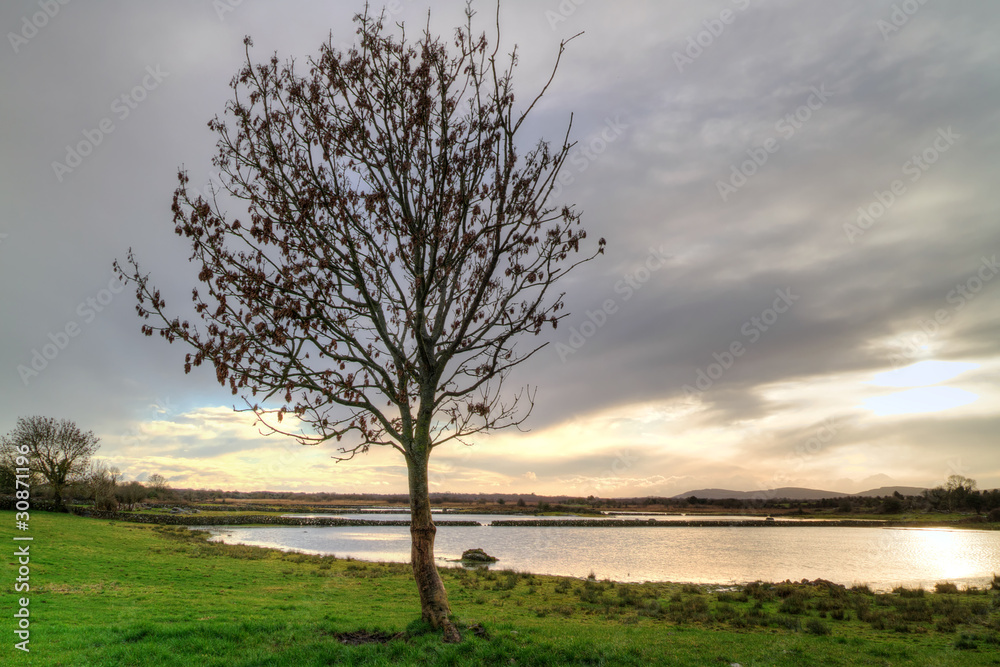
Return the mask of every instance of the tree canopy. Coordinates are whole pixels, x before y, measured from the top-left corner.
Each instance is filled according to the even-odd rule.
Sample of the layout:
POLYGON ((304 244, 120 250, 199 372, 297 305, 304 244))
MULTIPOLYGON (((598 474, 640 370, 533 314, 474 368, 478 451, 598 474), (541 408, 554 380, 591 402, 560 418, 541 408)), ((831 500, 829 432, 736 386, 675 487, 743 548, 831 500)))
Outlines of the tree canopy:
POLYGON ((173 203, 175 231, 189 240, 201 287, 191 292, 200 327, 173 315, 130 251, 128 271, 115 262, 120 275, 135 284, 143 333, 191 345, 184 371, 211 362, 218 381, 244 400, 267 430, 295 436, 302 444, 341 441, 337 456, 346 460, 375 446, 394 447, 407 462, 413 544, 411 555, 425 618, 455 640, 443 587, 433 561, 434 527, 429 508, 427 470, 431 450, 449 441, 467 442, 474 434, 521 424, 534 402, 531 391, 505 392, 502 385, 509 372, 537 352, 543 345, 517 346, 518 340, 556 326, 564 313, 563 294, 552 289, 556 280, 603 251, 603 238, 591 252, 581 250, 586 234, 573 207, 550 201, 559 171, 567 159, 572 116, 558 148, 541 139, 525 150, 520 134, 526 119, 553 79, 566 43, 561 43, 547 84, 523 106, 516 106, 513 88, 516 48, 503 63, 484 35, 473 35, 471 7, 466 9, 466 26, 457 29, 450 45, 425 30, 416 42, 387 33, 383 16, 357 15, 357 45, 344 53, 327 41, 303 71, 294 62, 253 64, 246 38, 246 63, 234 78, 225 120, 216 117, 208 125, 218 136, 215 164, 222 175, 221 189, 207 197, 188 193, 189 175, 181 169, 173 203), (227 214, 231 203, 246 211, 244 218, 227 214), (289 413, 297 419, 291 428, 283 421, 289 413))
POLYGON ((39 416, 18 418, 14 429, 3 437, 0 444, 4 459, 8 459, 13 451, 27 452, 30 468, 42 476, 51 487, 57 507, 63 508, 63 494, 67 485, 84 477, 89 469, 90 459, 99 447, 99 439, 90 431, 84 432, 72 421, 39 416))

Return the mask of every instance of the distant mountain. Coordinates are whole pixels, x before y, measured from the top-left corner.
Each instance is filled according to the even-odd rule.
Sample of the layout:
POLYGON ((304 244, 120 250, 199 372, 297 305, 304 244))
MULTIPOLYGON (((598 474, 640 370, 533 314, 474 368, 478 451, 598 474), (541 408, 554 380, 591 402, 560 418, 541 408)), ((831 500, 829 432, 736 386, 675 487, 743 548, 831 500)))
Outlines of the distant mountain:
POLYGON ((782 488, 746 492, 721 489, 703 489, 686 492, 673 497, 680 498, 696 497, 715 500, 720 499, 753 500, 766 500, 782 498, 793 500, 814 500, 826 498, 839 498, 851 495, 844 493, 796 487, 780 487, 782 488))
POLYGON ((920 487, 898 486, 887 486, 862 492, 856 493, 850 495, 857 496, 867 496, 871 497, 884 496, 890 496, 897 492, 904 496, 913 496, 920 495, 927 489, 920 487))
POLYGON ((693 497, 715 500, 727 499, 746 500, 768 500, 782 498, 792 500, 817 500, 827 498, 891 496, 896 491, 905 496, 922 494, 925 489, 918 487, 892 486, 879 488, 853 494, 797 487, 782 487, 774 489, 751 491, 738 491, 712 488, 689 491, 678 495, 673 498, 686 498, 693 497))

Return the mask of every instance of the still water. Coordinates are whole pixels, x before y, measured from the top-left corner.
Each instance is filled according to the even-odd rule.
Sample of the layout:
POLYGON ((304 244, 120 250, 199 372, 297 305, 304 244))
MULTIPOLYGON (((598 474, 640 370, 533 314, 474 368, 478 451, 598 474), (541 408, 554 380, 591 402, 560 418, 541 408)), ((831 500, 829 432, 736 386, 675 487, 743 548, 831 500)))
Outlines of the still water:
MULTIPOLYGON (((765 521, 765 517, 756 515, 723 515, 673 514, 630 512, 606 512, 601 514, 576 516, 562 515, 541 516, 517 514, 492 514, 452 513, 433 511, 434 522, 439 524, 451 521, 475 521, 485 524, 498 520, 511 521, 563 521, 567 520, 580 521, 603 520, 614 519, 623 520, 667 522, 690 521, 765 521)), ((333 518, 371 520, 409 520, 410 516, 408 512, 370 510, 365 513, 324 514, 287 514, 283 516, 301 518, 333 518)), ((775 522, 814 523, 824 523, 832 520, 780 516, 775 518, 775 522)))
MULTIPOLYGON (((994 572, 1000 574, 1000 531, 803 526, 741 527, 531 527, 447 526, 446 517, 437 516, 436 555, 443 566, 467 549, 477 547, 500 559, 495 567, 538 573, 585 577, 590 574, 619 581, 662 581, 729 584, 758 580, 775 581, 823 578, 846 586, 862 582, 882 591, 899 585, 931 587, 941 581, 981 586, 989 583, 994 572)), ((409 562, 410 541, 408 526, 372 526, 355 527, 283 526, 256 527, 208 526, 214 540, 376 561, 409 562)), ((492 515, 453 516, 457 518, 488 521, 512 517, 492 515)))

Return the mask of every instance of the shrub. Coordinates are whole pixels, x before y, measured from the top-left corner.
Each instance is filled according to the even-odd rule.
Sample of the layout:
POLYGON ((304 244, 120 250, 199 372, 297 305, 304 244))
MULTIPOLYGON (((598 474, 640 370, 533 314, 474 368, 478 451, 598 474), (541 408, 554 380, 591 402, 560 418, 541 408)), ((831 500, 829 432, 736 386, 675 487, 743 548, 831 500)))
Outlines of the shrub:
POLYGON ((952 619, 946 618, 938 621, 935 627, 938 632, 945 633, 949 634, 955 632, 957 625, 952 619))
POLYGON ((827 598, 821 598, 816 603, 815 608, 821 612, 842 610, 844 607, 844 603, 842 600, 827 598))
MULTIPOLYGON (((925 591, 922 586, 915 589, 908 589, 904 587, 898 587, 893 589, 893 593, 905 598, 911 598, 922 597, 925 595, 925 591)), ((954 591, 957 592, 957 586, 954 591)), ((937 590, 938 593, 943 591, 937 590)), ((951 586, 955 586, 952 583, 951 586)))
POLYGON ((744 585, 744 593, 761 601, 770 601, 775 599, 776 595, 771 584, 758 581, 744 585))
POLYGON ((723 602, 715 606, 715 618, 720 621, 731 620, 737 616, 736 609, 731 604, 723 602))
POLYGON ((800 590, 796 586, 789 584, 780 584, 774 588, 774 591, 778 597, 783 598, 787 598, 792 595, 796 593, 800 590))
POLYGON ((816 618, 809 618, 805 624, 805 629, 808 633, 821 636, 829 635, 831 631, 830 627, 824 622, 816 618))
POLYGON ((617 591, 620 606, 636 606, 639 602, 641 598, 640 594, 633 588, 626 586, 621 586, 617 591))
POLYGON ((903 619, 907 621, 916 622, 931 622, 933 618, 931 610, 923 599, 903 599, 897 607, 903 619))
POLYGON ((985 616, 989 614, 989 606, 986 602, 980 601, 975 601, 970 604, 968 608, 970 613, 974 615, 981 616, 985 616))
POLYGON ((774 616, 770 623, 776 627, 784 628, 793 631, 797 631, 801 630, 801 620, 794 616, 774 616))
POLYGON ((654 599, 655 600, 647 600, 638 605, 639 614, 642 615, 652 617, 661 617, 666 611, 659 601, 654 599))
POLYGON ((687 621, 705 621, 709 620, 708 613, 709 604, 703 597, 692 597, 677 602, 673 602, 669 605, 668 614, 670 620, 676 623, 687 621))
POLYGON ((784 599, 779 608, 779 612, 789 614, 803 614, 806 610, 806 605, 802 596, 797 595, 793 595, 784 599))
POLYGON ((859 598, 854 600, 852 605, 859 620, 866 622, 872 618, 871 602, 866 598, 859 598))
POLYGON ((737 602, 744 603, 748 601, 750 596, 745 592, 737 592, 723 591, 718 593, 716 597, 719 602, 724 602, 728 603, 737 602))
POLYGON ((935 584, 935 592, 939 594, 956 594, 960 592, 956 584, 949 582, 944 582, 935 584))

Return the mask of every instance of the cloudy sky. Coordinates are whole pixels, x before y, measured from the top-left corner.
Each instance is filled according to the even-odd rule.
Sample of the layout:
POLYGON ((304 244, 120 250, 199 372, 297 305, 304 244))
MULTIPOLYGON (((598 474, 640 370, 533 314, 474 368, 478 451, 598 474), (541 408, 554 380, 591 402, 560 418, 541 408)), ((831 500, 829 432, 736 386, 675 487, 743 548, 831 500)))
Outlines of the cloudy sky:
MULTIPOLYGON (((802 486, 849 492, 890 484, 932 486, 957 473, 976 478, 982 488, 1000 487, 1000 264, 1000 161, 1000 6, 991 0, 944 2, 728 0, 626 2, 507 0, 501 11, 502 43, 519 47, 516 87, 524 100, 541 86, 562 39, 580 32, 528 131, 558 141, 572 111, 577 142, 558 196, 582 210, 588 232, 608 239, 608 252, 564 283, 572 315, 547 337, 551 344, 509 380, 511 390, 529 384, 538 390, 527 433, 503 432, 434 452, 432 490, 666 496, 706 486, 739 489, 802 486)), ((407 484, 401 458, 389 449, 337 465, 332 444, 304 448, 278 436, 262 437, 208 369, 183 374, 184 349, 140 334, 133 293, 115 282, 111 264, 131 247, 179 313, 197 279, 186 242, 173 233, 170 206, 177 168, 184 166, 196 186, 210 182, 215 138, 205 123, 222 111, 248 35, 254 37, 253 57, 307 58, 332 31, 334 43, 348 45, 360 2, 215 1, 59 3, 11 1, 0 6, 2 107, 0 250, 0 432, 10 431, 19 415, 69 418, 102 438, 101 456, 136 480, 160 472, 176 487, 401 492, 407 484)), ((431 28, 446 35, 462 21, 463 2, 435 2, 431 28)), ((392 18, 422 27, 428 6, 417 0, 393 0, 392 18)), ((475 2, 487 30, 495 4, 475 2)))

